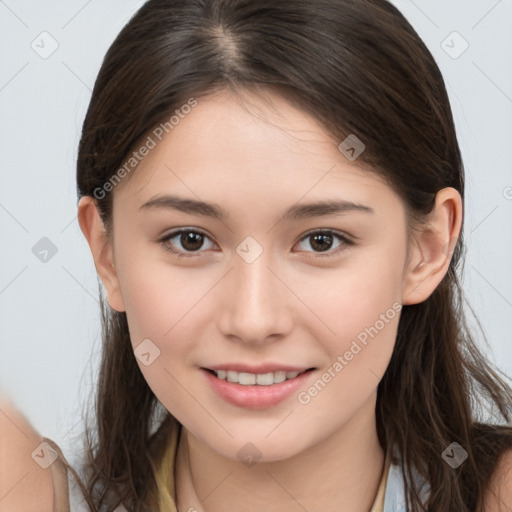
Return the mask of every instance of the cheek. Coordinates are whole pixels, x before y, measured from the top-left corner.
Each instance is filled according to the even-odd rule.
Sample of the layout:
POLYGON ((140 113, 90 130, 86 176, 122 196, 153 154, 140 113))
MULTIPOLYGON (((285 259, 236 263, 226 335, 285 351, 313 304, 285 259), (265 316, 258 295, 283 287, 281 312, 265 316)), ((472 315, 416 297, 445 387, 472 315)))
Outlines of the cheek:
POLYGON ((145 338, 164 340, 180 327, 183 319, 205 291, 204 285, 205 279, 201 279, 199 272, 193 273, 171 263, 164 250, 154 244, 145 240, 139 235, 140 241, 120 234, 117 239, 116 251, 120 256, 116 263, 116 267, 133 343, 135 345, 145 338))
POLYGON ((201 309, 200 298, 205 292, 204 284, 196 287, 189 279, 183 279, 183 274, 171 273, 168 268, 166 273, 147 270, 130 276, 124 281, 123 294, 132 342, 135 347, 144 338, 153 339, 162 349, 169 350, 169 340, 173 339, 172 348, 172 353, 179 353, 188 343, 186 332, 193 328, 187 323, 201 309))
POLYGON ((199 298, 204 292, 204 286, 195 292, 191 288, 190 280, 184 278, 183 272, 170 271, 168 266, 153 264, 142 269, 138 264, 136 267, 124 266, 119 274, 122 285, 123 295, 131 340, 137 362, 146 382, 160 402, 180 421, 196 417, 201 418, 201 411, 190 408, 190 389, 184 390, 187 379, 183 362, 187 357, 196 338, 193 324, 194 316, 197 312, 199 298))
POLYGON ((361 334, 360 338, 364 340, 365 329, 376 326, 379 331, 383 331, 383 337, 394 334, 387 327, 393 325, 400 307, 403 265, 400 250, 394 251, 370 250, 362 258, 356 259, 347 267, 333 273, 332 278, 318 281, 315 288, 311 283, 305 285, 316 291, 309 292, 310 304, 315 304, 316 312, 329 328, 332 335, 326 339, 332 340, 333 348, 342 349, 361 334))
POLYGON ((322 318, 334 333, 326 336, 324 325, 312 334, 316 340, 320 341, 326 356, 315 381, 311 382, 310 386, 301 390, 297 398, 299 403, 308 411, 308 417, 321 418, 326 428, 335 428, 340 424, 348 420, 375 391, 389 364, 395 344, 401 308, 398 280, 400 276, 399 266, 393 267, 391 263, 388 268, 383 267, 378 271, 368 269, 366 274, 356 273, 321 303, 322 318))

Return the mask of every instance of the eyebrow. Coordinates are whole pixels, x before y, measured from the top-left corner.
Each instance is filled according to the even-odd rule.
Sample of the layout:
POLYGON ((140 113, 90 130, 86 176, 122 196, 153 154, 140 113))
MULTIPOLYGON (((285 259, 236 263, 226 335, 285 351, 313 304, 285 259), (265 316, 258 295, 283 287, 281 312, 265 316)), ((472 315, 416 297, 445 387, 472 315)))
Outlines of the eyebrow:
MULTIPOLYGON (((188 214, 209 217, 222 221, 230 218, 229 213, 219 205, 189 198, 185 198, 174 195, 160 195, 152 198, 140 206, 140 210, 163 209, 168 209, 177 210, 188 214)), ((363 212, 373 214, 376 212, 370 207, 365 205, 344 200, 334 199, 326 199, 320 201, 293 205, 285 212, 281 220, 289 221, 293 221, 355 211, 363 212)))

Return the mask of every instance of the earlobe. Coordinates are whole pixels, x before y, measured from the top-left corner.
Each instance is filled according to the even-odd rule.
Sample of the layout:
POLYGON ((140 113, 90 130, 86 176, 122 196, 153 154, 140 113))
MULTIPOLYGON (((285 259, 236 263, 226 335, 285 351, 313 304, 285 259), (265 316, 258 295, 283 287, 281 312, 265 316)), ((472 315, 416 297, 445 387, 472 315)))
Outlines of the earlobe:
POLYGON ((78 219, 80 227, 87 241, 91 251, 96 269, 106 291, 108 302, 111 308, 120 312, 125 311, 125 309, 120 289, 119 282, 114 263, 112 243, 108 236, 94 199, 89 196, 85 196, 80 199, 78 206, 78 219))
POLYGON ((402 300, 403 305, 422 303, 431 295, 447 273, 450 263, 460 232, 462 224, 462 200, 458 191, 448 186, 437 193, 434 208, 426 222, 418 226, 417 231, 412 236, 409 259, 405 270, 402 300))

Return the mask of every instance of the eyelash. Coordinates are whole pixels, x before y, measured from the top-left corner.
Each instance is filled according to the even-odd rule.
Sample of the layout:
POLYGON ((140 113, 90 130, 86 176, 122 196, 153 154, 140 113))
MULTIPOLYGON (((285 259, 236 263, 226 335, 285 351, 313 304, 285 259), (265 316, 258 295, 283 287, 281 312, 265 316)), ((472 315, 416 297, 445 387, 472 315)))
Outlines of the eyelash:
MULTIPOLYGON (((160 243, 163 246, 164 250, 173 254, 179 257, 196 257, 201 255, 200 251, 192 253, 184 253, 173 248, 169 243, 170 240, 184 233, 192 233, 201 235, 209 239, 210 237, 203 231, 196 229, 181 229, 170 233, 156 242, 160 243)), ((349 246, 355 245, 353 241, 349 239, 344 235, 331 229, 326 229, 324 230, 318 230, 309 232, 302 237, 299 241, 300 242, 315 235, 322 234, 332 235, 340 241, 342 245, 336 249, 323 253, 315 253, 320 257, 332 257, 345 250, 349 246)))

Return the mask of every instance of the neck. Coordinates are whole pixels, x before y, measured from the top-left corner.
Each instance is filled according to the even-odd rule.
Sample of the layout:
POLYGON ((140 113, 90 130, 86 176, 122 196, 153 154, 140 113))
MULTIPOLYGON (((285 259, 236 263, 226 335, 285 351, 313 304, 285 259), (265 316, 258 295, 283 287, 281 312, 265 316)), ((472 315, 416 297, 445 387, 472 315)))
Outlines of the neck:
POLYGON ((230 510, 243 510, 247 512, 293 512, 304 510, 311 512, 369 512, 375 499, 383 470, 385 455, 377 436, 375 416, 375 393, 371 398, 348 423, 328 437, 311 447, 285 460, 258 463, 250 467, 236 461, 221 456, 183 427, 176 458, 175 472, 177 504, 179 511, 192 512, 225 512, 227 502, 230 510))

